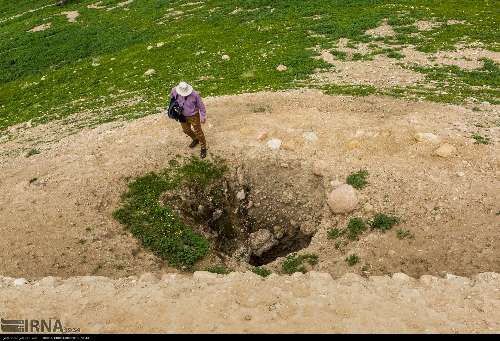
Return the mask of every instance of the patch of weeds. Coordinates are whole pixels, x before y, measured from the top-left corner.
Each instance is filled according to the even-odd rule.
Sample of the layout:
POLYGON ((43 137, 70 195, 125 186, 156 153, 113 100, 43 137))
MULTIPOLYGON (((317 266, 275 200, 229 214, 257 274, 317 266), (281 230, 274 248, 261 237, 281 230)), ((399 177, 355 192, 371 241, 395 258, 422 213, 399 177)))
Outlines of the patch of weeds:
POLYGON ((392 50, 386 54, 388 56, 386 57, 397 59, 399 60, 404 58, 405 56, 401 53, 400 52, 395 50, 392 50))
POLYGON ((412 233, 408 230, 402 229, 398 229, 396 233, 397 237, 400 239, 407 239, 405 238, 413 239, 414 237, 412 233))
POLYGON ((366 61, 373 60, 373 56, 372 56, 369 54, 354 53, 352 56, 352 60, 355 61, 366 61))
POLYGON ((361 189, 365 187, 368 183, 366 179, 368 176, 368 171, 364 170, 359 171, 351 174, 347 177, 346 182, 348 184, 357 189, 361 189))
POLYGON ((84 239, 80 239, 79 238, 78 243, 82 245, 86 243, 86 240, 84 239))
POLYGON ((266 277, 270 275, 272 272, 266 268, 262 267, 256 267, 251 270, 251 271, 256 274, 262 277, 266 277))
POLYGON ((348 234, 348 238, 352 240, 356 240, 361 233, 366 229, 366 225, 363 219, 358 217, 356 217, 350 219, 347 228, 348 234))
POLYGON ((342 245, 342 241, 337 241, 334 246, 335 248, 335 249, 339 250, 340 249, 342 245))
POLYGON ((231 272, 223 265, 214 265, 207 268, 206 267, 206 271, 213 273, 220 274, 228 274, 231 272))
POLYGON ((358 263, 360 259, 356 254, 352 254, 345 258, 345 260, 349 266, 353 266, 358 263))
POLYGON ((119 264, 115 266, 115 269, 120 271, 123 270, 124 270, 124 266, 121 264, 119 264))
POLYGON ((174 189, 185 182, 190 186, 205 186, 222 176, 226 166, 220 161, 201 160, 194 157, 176 166, 172 166, 157 174, 153 172, 138 178, 128 184, 128 191, 122 197, 122 206, 113 213, 113 217, 126 227, 135 237, 139 239, 144 247, 152 251, 161 258, 167 260, 170 265, 186 269, 191 269, 193 265, 207 254, 209 249, 209 243, 206 238, 184 223, 176 213, 170 207, 162 205, 159 199, 160 195, 166 191, 174 189))
POLYGON ((483 111, 478 107, 476 106, 472 108, 472 111, 477 112, 483 111))
POLYGON ((337 228, 332 228, 327 231, 328 239, 336 239, 344 233, 344 232, 337 228))
POLYGON ((300 272, 305 273, 307 272, 304 262, 306 262, 311 265, 317 264, 318 260, 318 256, 314 254, 307 254, 299 255, 295 253, 288 255, 282 264, 282 269, 284 273, 288 274, 292 274, 296 272, 300 272))
POLYGON ((331 53, 337 60, 345 61, 347 58, 347 53, 342 51, 336 50, 332 50, 331 53))
POLYGON ((483 136, 477 133, 476 133, 472 135, 472 137, 475 141, 475 144, 483 144, 487 145, 491 143, 491 142, 490 138, 486 137, 483 136))
POLYGON ((251 111, 254 113, 261 113, 270 112, 271 110, 271 106, 268 104, 258 104, 260 105, 255 105, 251 107, 251 111))
POLYGON ((375 216, 370 222, 369 224, 372 229, 377 229, 383 231, 389 230, 390 229, 395 225, 399 223, 399 218, 394 216, 390 216, 383 213, 379 213, 375 215, 375 216))
POLYGON ((27 152, 26 156, 27 158, 37 154, 40 154, 40 151, 37 149, 31 149, 27 152))

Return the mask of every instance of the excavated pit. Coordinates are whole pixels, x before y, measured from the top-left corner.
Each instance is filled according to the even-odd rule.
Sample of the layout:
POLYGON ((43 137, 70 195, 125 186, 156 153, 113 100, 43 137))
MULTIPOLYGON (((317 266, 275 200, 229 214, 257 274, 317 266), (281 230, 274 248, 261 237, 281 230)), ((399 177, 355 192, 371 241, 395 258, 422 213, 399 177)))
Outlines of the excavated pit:
POLYGON ((192 226, 209 240, 221 259, 228 257, 238 262, 243 262, 255 266, 265 265, 277 259, 307 247, 321 220, 323 184, 321 180, 313 176, 304 176, 301 162, 284 165, 274 160, 260 160, 256 162, 243 162, 228 169, 223 176, 205 186, 186 184, 161 196, 160 200, 174 209, 186 223, 192 226))

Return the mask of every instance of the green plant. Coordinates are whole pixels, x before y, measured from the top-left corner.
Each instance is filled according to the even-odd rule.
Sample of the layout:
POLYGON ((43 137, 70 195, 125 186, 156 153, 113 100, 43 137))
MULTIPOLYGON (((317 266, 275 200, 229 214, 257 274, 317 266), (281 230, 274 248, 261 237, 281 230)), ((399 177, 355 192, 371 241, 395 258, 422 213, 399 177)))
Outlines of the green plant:
POLYGON ((29 157, 34 155, 39 154, 40 154, 40 151, 37 149, 31 149, 27 152, 26 157, 29 157))
POLYGON ((376 229, 384 231, 390 229, 400 221, 398 217, 387 215, 383 213, 379 213, 375 215, 375 216, 370 222, 369 224, 372 229, 376 229))
POLYGON ((477 133, 476 133, 472 135, 472 137, 475 141, 475 144, 486 144, 486 145, 491 143, 491 142, 490 138, 486 137, 484 137, 481 135, 477 133))
POLYGON ((360 259, 356 254, 352 254, 352 255, 347 256, 345 260, 349 266, 353 266, 358 263, 360 259))
POLYGON ((356 217, 350 219, 347 228, 348 234, 348 238, 352 240, 353 240, 357 239, 359 234, 360 234, 366 229, 366 225, 363 219, 358 217, 356 217))
POLYGON ((345 232, 343 231, 342 231, 337 228, 332 228, 328 230, 327 233, 329 239, 335 239, 342 235, 345 232))
POLYGON ((258 275, 262 277, 266 277, 270 275, 272 272, 269 270, 263 267, 256 267, 252 269, 251 270, 251 271, 258 275))
POLYGON ((408 230, 402 229, 398 229, 397 232, 397 237, 400 239, 410 238, 410 239, 414 238, 413 234, 408 230))
POLYGON ((157 174, 151 173, 136 179, 128 184, 128 192, 122 196, 122 206, 113 213, 114 218, 126 227, 134 236, 140 240, 143 246, 151 250, 156 254, 167 261, 170 265, 189 269, 199 260, 205 256, 209 249, 209 243, 207 239, 184 223, 176 213, 167 205, 162 205, 158 199, 165 191, 174 189, 183 184, 190 186, 205 186, 221 177, 225 169, 225 164, 221 160, 211 161, 191 158, 181 163, 172 163, 170 167, 157 174))
POLYGON ((291 274, 296 272, 300 272, 304 273, 307 272, 304 262, 306 262, 311 265, 317 264, 318 260, 318 256, 314 254, 307 254, 299 255, 296 253, 288 255, 282 264, 282 269, 284 273, 291 274))
POLYGON ((347 177, 346 182, 348 184, 357 189, 361 189, 365 187, 368 183, 366 179, 368 176, 368 171, 364 170, 359 171, 351 174, 347 177))
POLYGON ((230 273, 230 269, 229 271, 224 265, 212 265, 214 266, 207 267, 206 270, 207 271, 212 273, 221 274, 226 274, 230 273))

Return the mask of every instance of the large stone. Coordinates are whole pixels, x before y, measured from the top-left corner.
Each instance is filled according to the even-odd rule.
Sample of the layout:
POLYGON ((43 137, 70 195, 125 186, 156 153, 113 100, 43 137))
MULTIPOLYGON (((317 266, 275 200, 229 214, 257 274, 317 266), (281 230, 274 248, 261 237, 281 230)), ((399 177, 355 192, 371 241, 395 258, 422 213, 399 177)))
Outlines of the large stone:
POLYGON ((272 248, 275 245, 276 241, 273 235, 269 230, 265 229, 262 229, 250 234, 249 239, 251 249, 253 254, 257 256, 261 256, 265 252, 272 248))
POLYGON ((436 144, 441 142, 441 139, 437 136, 435 134, 429 133, 416 133, 414 137, 416 141, 421 142, 427 142, 431 143, 436 144))
POLYGON ((282 142, 282 140, 274 138, 275 139, 272 139, 267 142, 267 146, 271 149, 273 150, 277 150, 280 149, 282 142))
POLYGON ((327 172, 328 167, 328 163, 323 160, 318 160, 313 163, 313 167, 312 171, 314 175, 319 176, 325 176, 327 172))
POLYGON ((351 186, 347 184, 343 184, 332 191, 328 196, 327 202, 332 212, 337 213, 347 213, 353 211, 356 207, 358 203, 358 198, 355 189, 351 186))
POLYGON ((447 158, 452 156, 456 153, 456 149, 453 145, 446 143, 442 145, 439 148, 434 151, 434 155, 441 156, 439 157, 447 158))

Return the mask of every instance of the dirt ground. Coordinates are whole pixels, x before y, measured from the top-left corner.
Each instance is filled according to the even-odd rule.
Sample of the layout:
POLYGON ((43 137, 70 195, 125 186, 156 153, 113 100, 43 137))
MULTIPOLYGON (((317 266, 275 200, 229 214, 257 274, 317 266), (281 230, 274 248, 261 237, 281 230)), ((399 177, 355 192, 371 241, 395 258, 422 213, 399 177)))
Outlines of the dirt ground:
MULTIPOLYGON (((499 142, 499 106, 479 104, 479 111, 466 107, 371 96, 367 97, 328 96, 311 89, 207 98, 208 121, 205 127, 210 154, 222 156, 236 167, 242 159, 261 168, 263 160, 274 160, 275 168, 299 167, 303 170, 293 181, 306 183, 313 177, 312 166, 316 160, 323 160, 327 166, 322 179, 323 187, 313 189, 319 198, 325 198, 325 206, 321 211, 322 218, 311 243, 305 251, 317 254, 320 260, 313 270, 331 273, 336 278, 350 271, 368 276, 400 272, 416 277, 426 274, 439 275, 446 273, 468 276, 483 272, 500 272, 500 229, 499 142), (359 240, 337 250, 334 241, 327 238, 326 229, 337 226, 343 229, 351 216, 371 218, 375 212, 393 213, 401 218, 400 228, 407 229, 414 235, 414 239, 398 239, 394 230, 385 233, 365 232, 359 240), (349 215, 333 215, 326 206, 326 195, 332 188, 331 181, 344 182, 349 173, 365 168, 369 173, 369 186, 357 192, 360 200, 357 210, 349 215), (435 156, 434 151, 445 142, 457 148, 449 157, 435 156), (475 144, 470 135, 479 131, 491 138, 492 145, 475 144), (416 141, 416 133, 434 133, 441 142, 416 141), (349 268, 344 259, 353 252, 360 256, 360 263, 349 268), (273 150, 266 145, 269 139, 279 139, 283 142, 278 150, 273 150), (265 131, 267 139, 257 139, 265 131)), ((121 195, 126 189, 127 180, 165 167, 173 156, 199 152, 187 149, 189 141, 181 132, 179 125, 159 114, 127 122, 115 122, 75 131, 70 125, 54 122, 30 128, 25 126, 10 130, 13 138, 0 144, 0 275, 16 277, 38 278, 50 275, 65 277, 84 275, 120 277, 148 272, 159 273, 175 271, 139 246, 138 242, 113 219, 111 214, 119 205, 121 195), (41 153, 25 157, 30 148, 37 148, 41 153)), ((278 258, 269 268, 278 271, 282 259, 278 258)))
POLYGON ((452 276, 443 279, 425 275, 418 281, 399 273, 392 276, 372 276, 368 280, 350 273, 334 281, 328 274, 312 272, 305 275, 281 276, 272 275, 264 280, 251 272, 230 274, 225 276, 197 271, 192 277, 175 274, 164 275, 161 279, 150 274, 113 280, 102 277, 75 277, 64 280, 48 277, 36 282, 25 283, 20 279, 0 277, 0 298, 3 316, 45 318, 59 319, 63 328, 79 329, 81 333, 251 333, 471 333, 498 333, 500 326, 500 302, 499 297, 500 275, 492 273, 483 273, 471 279, 452 276), (61 296, 69 303, 61 305, 61 296))

